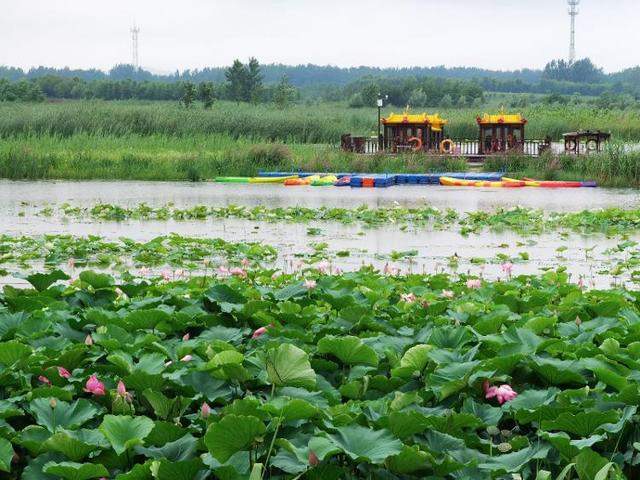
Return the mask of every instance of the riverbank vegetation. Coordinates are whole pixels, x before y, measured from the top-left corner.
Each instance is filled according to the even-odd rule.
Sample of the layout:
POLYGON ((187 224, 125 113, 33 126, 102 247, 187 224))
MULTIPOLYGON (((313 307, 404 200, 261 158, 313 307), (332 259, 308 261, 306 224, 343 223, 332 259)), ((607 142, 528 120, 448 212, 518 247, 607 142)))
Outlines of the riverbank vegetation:
MULTIPOLYGON (((368 108, 353 109, 342 103, 321 103, 299 104, 283 108, 272 105, 217 101, 212 108, 203 108, 199 103, 187 109, 175 102, 127 102, 71 101, 56 103, 0 103, 0 177, 15 179, 127 179, 150 180, 200 180, 222 175, 252 176, 262 169, 297 170, 336 172, 409 172, 464 171, 467 167, 463 159, 426 157, 421 155, 393 156, 358 156, 341 152, 337 145, 343 132, 369 136, 377 134, 376 110, 368 108)), ((596 180, 603 186, 635 186, 640 184, 639 155, 619 143, 640 140, 640 111, 604 109, 575 105, 535 105, 521 109, 528 119, 527 134, 528 138, 561 138, 562 133, 586 127, 611 131, 616 142, 604 154, 578 158, 564 157, 543 158, 507 157, 490 160, 484 169, 505 171, 510 174, 544 178, 596 180)), ((451 137, 473 139, 478 134, 474 119, 485 109, 473 108, 452 108, 439 111, 449 121, 447 131, 451 137)), ((485 110, 494 111, 499 108, 499 98, 485 110)), ((394 109, 386 108, 382 114, 389 114, 394 109)))
MULTIPOLYGON (((171 136, 167 135, 95 135, 80 133, 64 137, 59 135, 33 135, 10 137, 0 142, 0 177, 17 180, 26 179, 55 179, 188 180, 193 181, 210 180, 218 176, 254 176, 261 170, 382 173, 389 172, 421 173, 451 171, 464 171, 469 168, 465 158, 441 156, 410 155, 394 156, 381 155, 365 156, 342 152, 337 147, 324 144, 291 144, 267 143, 242 137, 236 138, 224 134, 171 136)), ((552 156, 537 158, 514 156, 491 159, 482 167, 487 171, 503 171, 514 177, 529 177, 548 180, 595 180, 602 186, 640 186, 640 152, 623 152, 621 147, 612 147, 602 154, 585 157, 552 156)))

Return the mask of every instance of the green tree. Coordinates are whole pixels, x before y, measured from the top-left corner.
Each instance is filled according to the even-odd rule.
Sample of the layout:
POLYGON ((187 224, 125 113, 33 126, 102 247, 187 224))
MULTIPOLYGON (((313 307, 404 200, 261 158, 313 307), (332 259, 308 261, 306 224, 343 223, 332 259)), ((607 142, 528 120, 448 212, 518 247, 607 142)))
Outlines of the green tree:
POLYGON ((440 106, 445 108, 449 108, 453 106, 453 100, 451 95, 447 94, 445 95, 444 95, 440 101, 440 106))
POLYGON ((244 95, 247 82, 248 72, 245 66, 236 58, 231 66, 225 72, 225 77, 227 81, 227 86, 228 98, 237 102, 244 100, 244 95))
POLYGON ((263 78, 258 60, 251 56, 246 71, 244 94, 244 100, 250 102, 256 103, 260 100, 263 86, 262 82, 263 78))
POLYGON ((214 88, 212 82, 201 82, 198 87, 198 97, 202 102, 205 109, 211 109, 213 105, 214 99, 214 88))
POLYGON ((183 88, 183 92, 181 100, 182 104, 187 108, 191 107, 195 99, 196 95, 196 89, 193 83, 189 82, 185 82, 183 88))
POLYGON ((278 108, 283 109, 289 106, 290 103, 294 101, 297 96, 297 90, 290 83, 288 78, 286 74, 282 76, 281 80, 277 86, 274 95, 274 102, 278 108))
POLYGON ((428 97, 422 88, 415 88, 412 92, 409 98, 409 105, 413 107, 423 107, 427 106, 428 97))
POLYGON ((361 93, 362 99, 364 106, 371 107, 376 106, 379 93, 379 87, 374 83, 369 83, 363 87, 361 93))

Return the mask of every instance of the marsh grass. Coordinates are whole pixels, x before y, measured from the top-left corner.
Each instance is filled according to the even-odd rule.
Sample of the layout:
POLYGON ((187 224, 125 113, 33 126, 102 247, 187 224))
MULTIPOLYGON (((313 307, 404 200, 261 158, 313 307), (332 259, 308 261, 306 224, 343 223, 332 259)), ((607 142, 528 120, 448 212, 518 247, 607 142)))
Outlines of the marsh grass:
MULTIPOLYGON (((353 109, 339 103, 301 104, 282 110, 268 104, 258 105, 217 102, 210 111, 197 107, 186 109, 172 102, 110 102, 98 100, 35 104, 5 103, 0 105, 0 138, 30 135, 47 135, 69 137, 81 133, 110 136, 140 135, 145 136, 158 135, 182 137, 217 134, 225 134, 234 139, 247 138, 257 141, 288 143, 339 143, 340 135, 347 132, 367 136, 376 134, 377 111, 372 108, 353 109)), ((535 105, 521 110, 528 119, 527 137, 541 139, 548 135, 558 141, 565 132, 580 129, 600 129, 612 132, 614 138, 623 141, 640 141, 640 110, 601 110, 584 106, 555 106, 535 105)), ((499 108, 494 105, 476 108, 417 108, 412 111, 437 112, 449 121, 448 135, 460 139, 477 137, 476 117, 486 111, 494 112, 499 108)), ((402 111, 403 107, 386 107, 382 115, 402 111)))
POLYGON ((400 156, 361 156, 343 152, 333 146, 318 144, 288 144, 255 143, 243 138, 235 139, 225 135, 199 135, 178 138, 161 135, 142 136, 138 135, 118 136, 92 135, 80 133, 70 137, 34 136, 6 139, 0 143, 0 177, 12 179, 124 179, 147 180, 201 180, 223 175, 252 176, 263 170, 346 172, 422 172, 466 170, 466 161, 458 158, 433 158, 422 155, 400 156))
MULTIPOLYGON (((0 177, 14 179, 84 179, 201 180, 220 175, 255 175, 260 169, 366 172, 422 172, 466 170, 466 163, 460 159, 427 157, 423 155, 391 156, 357 156, 339 151, 337 144, 342 133, 349 132, 359 135, 375 135, 376 110, 372 109, 351 109, 339 104, 297 105, 281 111, 269 105, 249 105, 218 102, 210 112, 199 108, 185 109, 169 102, 130 102, 71 101, 45 104, 0 104, 0 177)), ((539 159, 512 157, 490 160, 484 168, 550 179, 556 178, 593 179, 605 185, 639 185, 640 181, 638 162, 640 153, 626 153, 621 146, 613 146, 605 154, 579 158, 539 159)), ((557 139, 562 132, 582 128, 611 130, 616 138, 628 141, 640 139, 640 116, 637 111, 597 111, 584 107, 550 107, 534 106, 521 112, 529 118, 528 138, 540 138, 548 134, 557 139)), ((438 112, 450 120, 448 134, 456 138, 475 138, 477 133, 474 119, 482 111, 471 109, 451 109, 438 112)), ((402 109, 387 108, 385 114, 402 109)))

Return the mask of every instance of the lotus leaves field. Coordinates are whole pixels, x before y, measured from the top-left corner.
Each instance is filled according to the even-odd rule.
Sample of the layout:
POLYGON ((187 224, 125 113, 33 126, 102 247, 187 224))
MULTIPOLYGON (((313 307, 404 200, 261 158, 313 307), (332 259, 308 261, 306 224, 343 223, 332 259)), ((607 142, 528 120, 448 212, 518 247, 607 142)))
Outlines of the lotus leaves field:
MULTIPOLYGON (((569 282, 567 273, 551 271, 539 276, 510 276, 496 283, 462 275, 399 275, 364 267, 355 272, 336 274, 321 268, 284 273, 258 265, 272 253, 256 251, 252 260, 189 278, 128 275, 117 278, 75 266, 73 278, 58 269, 26 275, 30 288, 5 286, 0 298, 0 468, 5 478, 44 479, 190 479, 219 478, 400 479, 421 478, 488 479, 492 478, 567 479, 637 478, 640 451, 636 412, 640 396, 640 322, 638 293, 625 290, 588 290, 569 282)), ((235 255, 240 247, 218 244, 235 255)), ((177 239, 163 239, 165 247, 177 239)))
POLYGON ((574 212, 546 212, 542 210, 524 207, 502 208, 492 211, 457 212, 453 209, 441 210, 432 206, 414 207, 392 206, 371 208, 365 205, 357 208, 323 207, 318 208, 297 206, 285 207, 270 207, 263 205, 252 207, 235 205, 219 206, 197 205, 191 207, 181 208, 172 204, 156 207, 143 203, 130 207, 111 204, 96 204, 91 207, 80 207, 65 203, 58 206, 48 206, 39 210, 37 215, 46 216, 59 215, 74 218, 88 218, 105 221, 142 220, 199 220, 233 218, 257 221, 279 221, 296 222, 325 221, 374 227, 395 224, 402 229, 413 227, 432 227, 440 230, 457 228, 461 234, 478 233, 488 228, 496 230, 510 230, 522 234, 533 235, 548 231, 568 231, 588 234, 601 233, 611 236, 637 232, 640 228, 640 209, 607 208, 574 212))

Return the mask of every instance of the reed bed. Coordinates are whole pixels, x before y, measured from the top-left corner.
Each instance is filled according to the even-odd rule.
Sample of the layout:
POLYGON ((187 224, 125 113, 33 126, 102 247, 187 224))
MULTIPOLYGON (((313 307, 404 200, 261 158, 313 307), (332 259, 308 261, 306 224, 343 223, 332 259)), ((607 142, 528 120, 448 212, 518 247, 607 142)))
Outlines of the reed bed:
MULTIPOLYGON (((188 110, 172 102, 117 102, 95 101, 67 101, 57 103, 31 104, 0 104, 0 138, 47 135, 69 137, 81 133, 111 136, 139 135, 143 136, 160 135, 179 137, 188 137, 198 135, 224 134, 234 138, 247 138, 259 141, 290 143, 338 143, 341 134, 348 132, 358 135, 375 135, 377 131, 377 111, 371 108, 352 109, 338 103, 301 104, 281 111, 270 104, 259 105, 239 104, 218 101, 210 111, 197 106, 188 110)), ((548 135, 557 141, 564 132, 580 129, 599 129, 610 131, 618 141, 640 141, 640 112, 636 110, 599 110, 584 106, 564 106, 560 107, 535 105, 520 112, 528 118, 527 137, 540 139, 548 135)), ((477 138, 476 117, 486 111, 495 111, 498 107, 489 107, 454 109, 418 109, 439 113, 449 121, 448 134, 455 138, 477 138)), ((403 109, 396 107, 384 108, 383 115, 403 109)))

